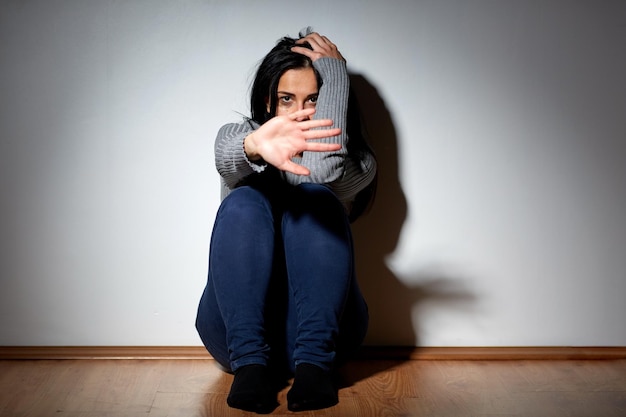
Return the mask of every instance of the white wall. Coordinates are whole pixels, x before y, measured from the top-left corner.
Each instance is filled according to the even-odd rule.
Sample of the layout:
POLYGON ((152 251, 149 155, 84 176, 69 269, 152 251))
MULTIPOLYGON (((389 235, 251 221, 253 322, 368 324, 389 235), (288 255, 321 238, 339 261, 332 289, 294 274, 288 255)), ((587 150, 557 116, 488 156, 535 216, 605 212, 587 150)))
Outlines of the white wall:
POLYGON ((368 343, 437 346, 558 345, 626 345, 626 143, 626 3, 619 1, 500 2, 496 1, 316 1, 314 7, 284 7, 281 1, 36 1, 0 1, 0 279, 0 345, 199 345, 193 324, 197 302, 205 282, 209 234, 219 202, 218 177, 213 165, 212 141, 219 126, 248 112, 247 93, 255 65, 281 35, 293 35, 309 24, 335 41, 347 58, 380 161, 381 173, 379 197, 370 215, 355 225, 359 275, 371 307, 372 323, 368 343))

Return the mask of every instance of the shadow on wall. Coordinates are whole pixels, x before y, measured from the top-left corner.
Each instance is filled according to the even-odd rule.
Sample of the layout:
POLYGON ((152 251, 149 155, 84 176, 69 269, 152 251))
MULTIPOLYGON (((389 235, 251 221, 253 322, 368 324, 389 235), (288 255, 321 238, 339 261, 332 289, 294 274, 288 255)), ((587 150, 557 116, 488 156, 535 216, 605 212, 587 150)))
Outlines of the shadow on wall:
MULTIPOLYGON (((420 271, 410 278, 414 284, 408 285, 399 280, 386 265, 386 257, 395 251, 407 213, 407 202, 399 180, 398 149, 396 133, 391 116, 377 90, 362 75, 350 74, 351 84, 359 106, 362 118, 369 136, 369 142, 376 155, 378 163, 378 183, 375 200, 369 212, 357 220, 353 225, 356 265, 359 282, 370 309, 370 326, 365 345, 410 346, 419 346, 419 324, 413 321, 413 312, 421 306, 433 306, 465 310, 475 299, 474 295, 466 289, 461 279, 448 276, 440 270, 420 271)), ((424 321, 425 317, 419 317, 420 322, 424 321)), ((418 311, 425 312, 427 307, 418 311)))

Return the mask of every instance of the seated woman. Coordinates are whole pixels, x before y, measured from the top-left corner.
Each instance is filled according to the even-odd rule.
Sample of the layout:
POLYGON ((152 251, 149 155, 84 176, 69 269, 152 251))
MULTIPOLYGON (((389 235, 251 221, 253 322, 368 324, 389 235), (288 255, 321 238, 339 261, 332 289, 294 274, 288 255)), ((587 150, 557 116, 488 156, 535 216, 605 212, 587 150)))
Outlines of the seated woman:
POLYGON ((223 200, 216 217, 210 245, 208 281, 199 304, 196 326, 202 341, 215 360, 235 376, 227 401, 230 407, 261 413, 271 412, 277 405, 277 393, 289 377, 295 378, 287 396, 288 408, 293 411, 325 408, 337 404, 338 396, 332 380, 332 372, 356 351, 365 337, 368 321, 367 307, 356 281, 350 223, 362 212, 375 184, 376 162, 348 108, 350 90, 345 61, 335 45, 326 37, 309 32, 296 39, 284 37, 265 57, 258 68, 251 92, 251 117, 240 123, 224 125, 218 132, 215 147, 216 166, 223 182, 223 200))

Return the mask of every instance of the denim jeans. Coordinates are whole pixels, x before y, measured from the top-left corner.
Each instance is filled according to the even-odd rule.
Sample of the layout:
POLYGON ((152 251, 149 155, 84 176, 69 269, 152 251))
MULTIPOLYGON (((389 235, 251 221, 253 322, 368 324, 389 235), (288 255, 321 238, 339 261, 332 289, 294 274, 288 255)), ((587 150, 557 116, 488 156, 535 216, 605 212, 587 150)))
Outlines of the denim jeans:
POLYGON ((344 361, 358 349, 366 334, 368 322, 367 307, 355 278, 350 225, 342 205, 328 187, 316 184, 275 185, 270 187, 243 186, 235 189, 223 200, 216 217, 210 245, 208 281, 199 304, 196 327, 203 343, 218 363, 231 372, 249 363, 280 367, 287 372, 293 372, 297 364, 307 362, 328 370, 344 361))

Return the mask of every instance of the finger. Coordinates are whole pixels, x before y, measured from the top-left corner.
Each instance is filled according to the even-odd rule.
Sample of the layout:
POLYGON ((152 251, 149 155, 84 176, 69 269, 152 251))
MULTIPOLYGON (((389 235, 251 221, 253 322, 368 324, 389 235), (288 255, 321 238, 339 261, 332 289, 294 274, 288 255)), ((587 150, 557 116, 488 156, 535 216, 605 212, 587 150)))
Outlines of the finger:
POLYGON ((307 146, 306 151, 317 152, 327 152, 336 151, 342 148, 341 144, 327 144, 315 142, 308 142, 307 146))
POLYGON ((312 39, 321 39, 321 35, 318 35, 320 34, 316 32, 312 32, 307 35, 295 41, 296 44, 300 44, 308 42, 312 39))
POLYGON ((320 57, 320 53, 304 47, 293 47, 292 46, 291 51, 295 53, 298 53, 307 57, 313 61, 314 61, 320 57))
POLYGON ((324 49, 324 44, 325 44, 323 40, 319 35, 315 34, 311 34, 306 40, 312 48, 315 51, 319 50, 324 49))
POLYGON ((292 113, 289 116, 292 120, 296 120, 302 117, 310 116, 314 114, 316 109, 312 108, 304 108, 306 109, 299 110, 292 113))
POLYGON ((337 128, 333 129, 313 130, 304 132, 304 136, 305 140, 318 139, 328 138, 332 137, 337 136, 341 133, 341 129, 337 128))
POLYGON ((280 169, 284 171, 290 172, 297 175, 302 175, 306 176, 310 175, 310 171, 305 167, 301 165, 295 163, 291 161, 286 161, 282 166, 278 167, 280 169))
POLYGON ((298 126, 300 129, 305 131, 308 130, 320 127, 325 127, 332 126, 334 122, 330 119, 308 119, 310 120, 301 121, 298 126))
POLYGON ((316 32, 313 32, 308 35, 300 40, 304 40, 305 42, 314 43, 318 45, 323 45, 328 38, 325 37, 316 32))

